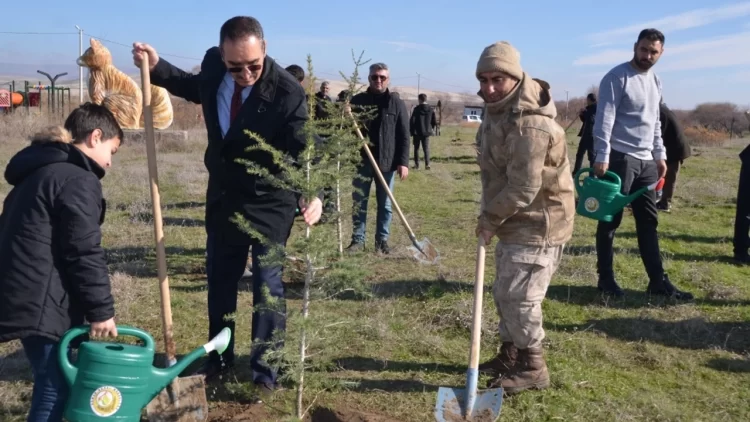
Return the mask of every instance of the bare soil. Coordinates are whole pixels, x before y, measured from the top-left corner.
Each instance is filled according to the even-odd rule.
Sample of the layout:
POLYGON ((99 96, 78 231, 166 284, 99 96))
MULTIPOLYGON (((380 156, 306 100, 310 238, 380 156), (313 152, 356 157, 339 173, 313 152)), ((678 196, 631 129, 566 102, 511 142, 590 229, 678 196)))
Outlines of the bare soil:
MULTIPOLYGON (((231 403, 227 402, 216 406, 211 409, 209 418, 209 422, 230 422, 251 421, 256 422, 275 421, 279 419, 279 416, 271 412, 262 404, 247 404, 231 403)), ((386 416, 349 409, 341 410, 320 407, 312 410, 310 414, 305 418, 305 422, 401 422, 397 420, 386 416)))

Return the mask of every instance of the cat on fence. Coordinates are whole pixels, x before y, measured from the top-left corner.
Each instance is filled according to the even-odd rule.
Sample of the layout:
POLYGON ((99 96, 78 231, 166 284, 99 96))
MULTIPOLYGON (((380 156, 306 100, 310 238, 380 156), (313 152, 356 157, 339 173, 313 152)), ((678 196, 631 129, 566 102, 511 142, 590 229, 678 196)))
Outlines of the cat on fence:
MULTIPOLYGON (((141 87, 131 78, 112 64, 112 57, 110 51, 100 42, 91 38, 89 47, 77 61, 78 65, 89 68, 88 92, 91 102, 105 106, 114 114, 116 119, 123 129, 138 129, 144 127, 144 119, 142 113, 142 94, 141 87)), ((151 100, 154 128, 160 130, 168 128, 173 123, 174 113, 168 92, 163 88, 151 84, 151 100)))

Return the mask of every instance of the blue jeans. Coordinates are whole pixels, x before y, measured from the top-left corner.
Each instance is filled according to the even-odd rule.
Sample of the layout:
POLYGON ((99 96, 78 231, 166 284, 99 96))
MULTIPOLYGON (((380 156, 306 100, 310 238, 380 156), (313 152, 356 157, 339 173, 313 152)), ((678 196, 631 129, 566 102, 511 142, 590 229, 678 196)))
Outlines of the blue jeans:
MULTIPOLYGON (((366 235, 367 210, 370 191, 373 180, 376 185, 377 215, 376 219, 377 229, 375 237, 376 243, 388 240, 392 215, 391 201, 369 162, 365 161, 360 166, 358 170, 358 176, 353 179, 352 185, 354 189, 352 195, 354 207, 352 219, 353 225, 352 242, 357 243, 364 243, 366 235)), ((389 186, 389 189, 393 192, 395 176, 395 171, 383 172, 383 176, 389 186)))
POLYGON ((31 364, 34 383, 30 411, 26 422, 57 422, 62 420, 65 405, 68 394, 68 386, 63 377, 58 363, 57 352, 58 342, 41 336, 31 336, 21 340, 25 353, 31 364))

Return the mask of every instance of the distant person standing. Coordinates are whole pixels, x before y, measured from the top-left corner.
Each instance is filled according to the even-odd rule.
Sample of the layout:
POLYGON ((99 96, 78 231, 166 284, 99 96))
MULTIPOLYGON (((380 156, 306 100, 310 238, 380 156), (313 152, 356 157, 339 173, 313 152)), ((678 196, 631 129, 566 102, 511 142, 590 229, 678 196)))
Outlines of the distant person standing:
MULTIPOLYGON (((622 182, 621 193, 628 195, 641 188, 655 183, 666 174, 667 168, 666 160, 667 156, 662 140, 659 116, 659 105, 662 94, 661 81, 652 69, 662 54, 665 39, 663 34, 655 29, 644 29, 639 35, 634 47, 634 55, 632 59, 613 68, 604 76, 600 84, 594 131, 595 175, 602 176, 608 170, 618 175, 622 182)), ((679 290, 673 286, 663 268, 657 232, 658 220, 655 193, 650 190, 632 202, 632 209, 635 220, 640 255, 649 278, 647 294, 670 296, 677 299, 692 300, 693 294, 679 290)), ((611 222, 599 221, 596 236, 597 262, 599 278, 597 287, 605 293, 620 296, 625 294, 616 282, 613 267, 613 246, 615 233, 622 220, 623 212, 619 211, 611 222)))
POLYGON ((294 76, 295 79, 301 84, 303 83, 305 76, 304 70, 301 66, 294 64, 293 64, 286 67, 285 70, 294 76))
MULTIPOLYGON (((741 166, 738 189, 733 241, 734 251, 734 258, 738 263, 747 265, 750 264, 750 254, 747 252, 750 247, 750 148, 750 144, 740 154, 741 166)), ((750 120, 750 113, 748 117, 750 120)))
POLYGON ((685 137, 681 127, 674 113, 668 107, 663 101, 660 104, 660 113, 661 133, 667 157, 666 159, 667 169, 665 177, 665 182, 662 191, 662 196, 657 205, 658 210, 667 212, 671 211, 672 200, 678 174, 683 161, 691 156, 691 151, 690 146, 685 137))
POLYGON ((430 171, 430 158, 429 139, 437 125, 435 113, 432 107, 426 103, 427 98, 426 94, 421 93, 418 97, 419 104, 413 110, 410 120, 410 131, 413 138, 415 169, 419 169, 419 148, 421 143, 425 158, 425 168, 430 171))
MULTIPOLYGON (((369 141, 371 152, 390 190, 393 191, 395 175, 399 175, 402 181, 408 177, 409 147, 409 118, 405 103, 396 92, 392 92, 388 89, 389 79, 389 69, 385 63, 375 63, 369 67, 369 86, 366 91, 355 95, 351 98, 352 109, 357 109, 374 107, 377 111, 374 117, 361 126, 362 132, 369 141)), ((353 178, 353 230, 351 244, 346 248, 349 253, 363 250, 365 241, 368 199, 372 183, 377 176, 363 148, 362 160, 358 168, 358 177, 353 178)), ((387 242, 390 232, 392 217, 391 201, 380 181, 375 179, 377 207, 375 242, 375 251, 388 254, 390 250, 387 242)))
POLYGON ((576 154, 576 160, 572 171, 573 177, 581 168, 584 154, 586 154, 589 162, 589 166, 593 167, 594 160, 593 141, 593 129, 595 122, 597 104, 595 94, 589 93, 586 99, 588 105, 579 112, 579 117, 582 122, 582 126, 580 135, 581 137, 576 154))
POLYGON ((320 86, 319 91, 315 95, 316 99, 315 118, 320 120, 328 118, 329 114, 326 107, 326 102, 332 102, 331 98, 328 94, 330 89, 329 86, 329 82, 323 81, 320 86))

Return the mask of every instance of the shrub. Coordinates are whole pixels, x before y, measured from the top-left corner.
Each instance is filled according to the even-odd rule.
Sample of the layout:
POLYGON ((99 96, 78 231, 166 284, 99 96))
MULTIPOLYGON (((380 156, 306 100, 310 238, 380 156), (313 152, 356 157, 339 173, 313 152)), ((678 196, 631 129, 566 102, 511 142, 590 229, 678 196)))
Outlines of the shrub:
POLYGON ((684 129, 684 134, 690 145, 701 146, 721 146, 725 145, 728 139, 728 135, 726 133, 697 126, 689 126, 684 129))

